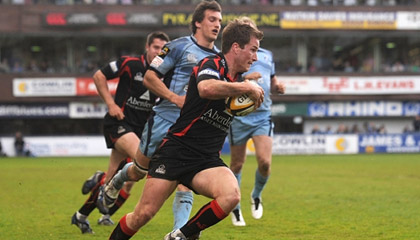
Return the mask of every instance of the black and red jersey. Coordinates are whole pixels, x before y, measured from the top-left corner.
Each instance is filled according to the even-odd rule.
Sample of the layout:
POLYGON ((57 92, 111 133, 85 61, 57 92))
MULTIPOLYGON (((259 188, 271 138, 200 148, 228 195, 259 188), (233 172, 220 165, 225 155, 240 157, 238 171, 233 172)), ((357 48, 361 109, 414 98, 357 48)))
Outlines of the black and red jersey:
POLYGON ((185 103, 182 109, 179 117, 174 125, 170 128, 166 138, 170 141, 173 140, 194 151, 204 155, 218 156, 223 145, 233 118, 233 116, 226 111, 225 104, 225 99, 214 100, 204 99, 200 97, 197 86, 200 81, 210 79, 220 79, 220 81, 234 82, 236 79, 231 78, 228 73, 228 68, 225 60, 223 54, 219 54, 202 59, 193 69, 190 79, 185 103))
MULTIPOLYGON (((155 103, 157 97, 148 90, 143 84, 143 77, 149 65, 146 60, 146 54, 144 54, 139 57, 132 57, 124 56, 115 61, 111 62, 102 68, 101 71, 105 76, 108 81, 115 78, 119 78, 119 81, 114 99, 116 104, 123 110, 125 117, 124 121, 128 122, 131 126, 139 126, 143 127, 149 116, 155 103)), ((107 113, 105 120, 112 117, 107 113)))

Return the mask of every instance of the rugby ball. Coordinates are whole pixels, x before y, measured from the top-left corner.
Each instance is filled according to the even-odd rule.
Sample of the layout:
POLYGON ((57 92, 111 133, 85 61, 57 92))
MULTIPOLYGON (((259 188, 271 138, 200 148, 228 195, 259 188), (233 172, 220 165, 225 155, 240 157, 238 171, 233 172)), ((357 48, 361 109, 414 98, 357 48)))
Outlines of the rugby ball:
POLYGON ((254 105, 254 101, 246 94, 242 94, 244 95, 230 97, 226 98, 225 103, 226 108, 228 112, 234 116, 244 116, 249 114, 255 110, 254 105))

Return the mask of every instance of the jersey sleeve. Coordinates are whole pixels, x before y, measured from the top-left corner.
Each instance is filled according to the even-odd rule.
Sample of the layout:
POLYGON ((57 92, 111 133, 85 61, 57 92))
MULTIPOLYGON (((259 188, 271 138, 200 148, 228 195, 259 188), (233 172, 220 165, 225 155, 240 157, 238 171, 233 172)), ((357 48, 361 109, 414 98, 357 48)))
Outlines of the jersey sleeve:
POLYGON ((220 70, 217 66, 213 60, 204 59, 198 67, 197 72, 197 83, 198 83, 203 80, 214 79, 221 79, 220 72, 220 70))
POLYGON ((122 58, 118 58, 120 59, 108 63, 108 64, 101 68, 101 71, 105 76, 107 80, 113 79, 119 77, 119 73, 121 68, 121 66, 124 61, 124 59, 122 58))
POLYGON ((181 44, 174 42, 170 42, 164 46, 159 54, 155 57, 151 63, 149 68, 154 71, 160 76, 158 77, 162 77, 169 71, 174 68, 178 60, 182 58, 182 53, 183 53, 181 44))

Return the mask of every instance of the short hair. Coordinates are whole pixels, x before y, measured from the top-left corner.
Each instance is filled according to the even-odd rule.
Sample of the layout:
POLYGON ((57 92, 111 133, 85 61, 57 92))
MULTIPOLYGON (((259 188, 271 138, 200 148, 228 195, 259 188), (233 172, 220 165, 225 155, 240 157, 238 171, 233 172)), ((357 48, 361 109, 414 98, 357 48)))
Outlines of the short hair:
POLYGON ((243 22, 246 23, 247 23, 256 28, 257 28, 257 26, 254 20, 249 17, 245 16, 242 16, 241 18, 240 16, 238 20, 243 22))
POLYGON ((205 11, 207 10, 211 10, 219 12, 223 12, 219 3, 213 0, 208 1, 206 0, 201 2, 196 6, 196 7, 194 11, 190 25, 192 33, 195 34, 197 29, 195 22, 202 22, 205 16, 205 11))
POLYGON ((232 45, 236 42, 242 48, 249 43, 252 36, 256 37, 258 40, 262 40, 263 36, 263 32, 252 26, 248 23, 240 20, 236 19, 229 22, 222 32, 222 53, 225 54, 231 49, 232 45))
POLYGON ((169 43, 170 39, 167 34, 161 31, 156 31, 149 34, 148 35, 146 41, 147 46, 149 46, 153 43, 154 39, 160 39, 169 43))

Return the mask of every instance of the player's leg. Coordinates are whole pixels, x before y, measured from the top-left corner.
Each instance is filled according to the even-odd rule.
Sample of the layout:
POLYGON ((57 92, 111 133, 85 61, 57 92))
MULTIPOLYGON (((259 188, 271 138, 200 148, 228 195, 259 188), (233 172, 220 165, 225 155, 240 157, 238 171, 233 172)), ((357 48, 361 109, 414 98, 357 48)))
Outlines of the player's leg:
POLYGON ((130 192, 135 182, 129 181, 125 183, 123 187, 120 191, 114 205, 113 206, 109 208, 108 214, 102 215, 98 220, 98 224, 108 226, 114 225, 114 223, 111 218, 111 217, 117 210, 121 208, 121 207, 126 201, 130 195, 130 192))
POLYGON ((228 167, 212 167, 204 170, 196 174, 192 180, 191 185, 194 190, 203 195, 213 199, 213 200, 205 205, 180 229, 170 234, 176 235, 180 232, 187 238, 198 234, 203 230, 219 222, 225 218, 239 202, 240 198, 240 191, 236 179, 228 167))
POLYGON ((173 230, 175 230, 181 228, 188 220, 191 212, 193 201, 193 195, 192 191, 188 188, 181 184, 179 184, 176 191, 173 203, 173 207, 174 223, 173 230))
POLYGON ((163 179, 155 178, 148 178, 146 180, 143 192, 141 198, 135 208, 134 212, 129 213, 123 216, 117 226, 113 231, 109 239, 112 240, 124 240, 129 239, 156 214, 166 200, 171 194, 175 189, 177 185, 177 181, 171 181, 163 179))
MULTIPOLYGON (((237 180, 239 187, 241 186, 242 170, 244 164, 246 160, 246 145, 244 144, 242 145, 232 145, 230 146, 231 156, 230 168, 232 171, 234 175, 237 180)), ((246 226, 246 223, 242 215, 240 201, 237 206, 234 209, 231 214, 231 220, 233 225, 236 226, 246 226)))
POLYGON ((258 168, 255 173, 255 180, 254 187, 251 194, 251 201, 252 215, 255 219, 259 219, 262 217, 263 213, 262 199, 261 194, 269 178, 271 172, 272 150, 272 138, 269 136, 260 135, 262 136, 253 136, 253 140, 256 151, 256 156, 258 164, 258 168))
POLYGON ((140 141, 136 134, 133 132, 129 132, 119 137, 117 141, 115 142, 114 149, 112 150, 110 162, 106 178, 105 179, 105 186, 101 187, 97 202, 97 206, 101 213, 108 214, 109 209, 115 202, 117 198, 119 193, 119 189, 109 189, 108 186, 113 184, 108 184, 109 182, 116 172, 121 161, 117 160, 119 159, 129 157, 133 160, 136 156, 136 151, 140 141))
MULTIPOLYGON (((246 146, 248 139, 250 139, 253 129, 253 127, 238 120, 234 120, 231 126, 229 134, 229 139, 231 155, 230 169, 231 169, 238 182, 238 185, 241 186, 242 172, 242 168, 246 160, 246 146)), ((231 214, 231 221, 234 226, 246 226, 246 223, 243 217, 241 209, 240 202, 234 209, 231 214)))
POLYGON ((103 208, 113 208, 114 205, 117 198, 115 197, 125 185, 129 181, 138 181, 144 178, 147 174, 147 169, 150 160, 145 156, 141 153, 139 149, 137 149, 137 155, 136 159, 132 162, 125 165, 106 185, 100 195, 102 202, 98 204, 103 205, 103 208), (142 167, 137 163, 142 162, 142 167), (143 167, 144 164, 147 167, 143 167))

